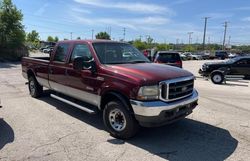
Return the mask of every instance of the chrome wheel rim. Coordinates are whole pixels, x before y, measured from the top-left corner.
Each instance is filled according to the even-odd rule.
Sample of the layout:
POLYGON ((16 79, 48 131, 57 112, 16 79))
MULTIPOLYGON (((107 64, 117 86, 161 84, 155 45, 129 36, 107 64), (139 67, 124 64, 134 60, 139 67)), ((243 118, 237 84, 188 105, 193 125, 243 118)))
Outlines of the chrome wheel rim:
POLYGON ((222 79, 221 75, 217 74, 213 76, 213 80, 216 82, 220 82, 222 79))
POLYGON ((112 110, 109 114, 109 121, 111 126, 115 131, 119 131, 119 132, 125 129, 126 125, 126 121, 124 113, 120 110, 119 109, 116 109, 112 110))
POLYGON ((30 81, 29 86, 30 92, 33 96, 35 92, 35 85, 34 81, 30 81))

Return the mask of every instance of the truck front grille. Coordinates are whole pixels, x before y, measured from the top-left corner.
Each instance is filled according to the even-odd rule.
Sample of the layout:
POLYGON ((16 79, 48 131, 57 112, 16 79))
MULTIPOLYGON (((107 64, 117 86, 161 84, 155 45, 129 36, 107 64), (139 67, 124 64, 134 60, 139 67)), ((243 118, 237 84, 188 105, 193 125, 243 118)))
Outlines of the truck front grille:
POLYGON ((189 96, 192 95, 194 86, 194 78, 192 75, 191 77, 187 77, 170 80, 165 81, 161 82, 160 83, 160 99, 164 101, 172 101, 184 98, 189 96))

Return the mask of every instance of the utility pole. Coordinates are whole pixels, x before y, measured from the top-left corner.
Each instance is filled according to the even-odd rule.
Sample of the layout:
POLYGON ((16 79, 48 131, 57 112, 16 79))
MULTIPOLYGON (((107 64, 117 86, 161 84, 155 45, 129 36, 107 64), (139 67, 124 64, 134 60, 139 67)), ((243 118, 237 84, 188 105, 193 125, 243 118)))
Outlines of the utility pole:
POLYGON ((194 32, 188 32, 189 38, 189 46, 191 43, 192 37, 191 37, 193 33, 194 32))
POLYGON ((70 32, 70 37, 72 41, 72 34, 74 33, 70 32))
POLYGON ((206 36, 207 22, 207 20, 211 17, 206 17, 204 18, 205 20, 204 29, 203 42, 203 50, 205 50, 205 46, 206 36))
POLYGON ((90 30, 92 31, 92 41, 94 38, 94 29, 90 30))
POLYGON ((176 46, 178 49, 179 42, 179 38, 177 38, 176 41, 176 46))
POLYGON ((139 35, 139 40, 142 41, 142 35, 139 35))
POLYGON ((225 50, 225 44, 227 31, 228 23, 228 21, 225 21, 224 24, 224 33, 223 46, 222 44, 223 50, 225 50))
POLYGON ((124 26, 123 31, 123 41, 125 41, 126 33, 126 28, 124 26))
POLYGON ((231 40, 231 36, 229 36, 228 44, 230 47, 231 40))
POLYGON ((109 33, 111 39, 112 33, 112 29, 113 28, 109 27, 109 33))

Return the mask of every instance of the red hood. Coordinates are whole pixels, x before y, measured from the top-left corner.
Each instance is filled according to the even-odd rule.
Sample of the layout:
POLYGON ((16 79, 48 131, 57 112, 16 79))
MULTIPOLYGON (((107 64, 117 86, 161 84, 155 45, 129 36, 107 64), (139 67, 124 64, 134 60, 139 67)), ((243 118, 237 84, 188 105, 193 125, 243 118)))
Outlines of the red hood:
POLYGON ((132 79, 130 80, 135 81, 138 83, 146 84, 148 85, 152 84, 156 84, 161 81, 166 80, 182 77, 188 76, 192 76, 193 75, 189 72, 180 68, 167 65, 158 64, 154 63, 140 63, 136 64, 131 64, 111 65, 107 65, 107 69, 112 71, 112 72, 117 74, 117 76, 123 76, 127 79, 132 79))

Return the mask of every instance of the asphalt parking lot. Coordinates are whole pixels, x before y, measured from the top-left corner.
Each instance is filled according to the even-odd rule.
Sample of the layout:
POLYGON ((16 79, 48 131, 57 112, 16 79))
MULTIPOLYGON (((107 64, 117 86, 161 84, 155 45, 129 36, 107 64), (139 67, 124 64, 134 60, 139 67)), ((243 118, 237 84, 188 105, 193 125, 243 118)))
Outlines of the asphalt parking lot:
POLYGON ((2 108, 0 108, 0 141, 0 160, 30 160, 63 161, 72 160, 76 161, 89 160, 115 161, 120 160, 133 161, 137 160, 142 161, 146 160, 150 161, 155 160, 186 161, 220 161, 224 160, 239 161, 250 161, 250 82, 245 80, 235 81, 227 81, 227 83, 222 85, 215 85, 210 81, 204 79, 198 76, 197 70, 204 61, 185 61, 184 64, 184 69, 189 70, 197 76, 195 85, 200 95, 199 104, 192 114, 185 119, 173 124, 158 128, 142 128, 138 135, 130 140, 126 141, 116 139, 112 137, 105 131, 101 115, 90 115, 82 111, 48 97, 37 99, 31 98, 28 93, 28 89, 25 84, 25 80, 21 75, 21 68, 20 63, 0 63, 0 96, 2 108))

